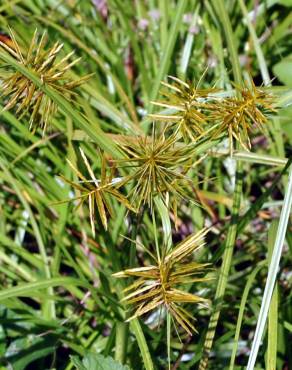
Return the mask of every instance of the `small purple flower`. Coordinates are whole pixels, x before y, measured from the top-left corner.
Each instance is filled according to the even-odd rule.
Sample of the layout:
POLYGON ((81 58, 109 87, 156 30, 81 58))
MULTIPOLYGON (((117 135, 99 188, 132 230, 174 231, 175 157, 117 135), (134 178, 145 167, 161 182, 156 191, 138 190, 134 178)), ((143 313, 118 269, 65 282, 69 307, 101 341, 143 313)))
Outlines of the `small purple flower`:
POLYGON ((218 62, 217 58, 214 56, 210 56, 208 59, 208 66, 211 68, 215 68, 217 66, 218 62))
POLYGON ((183 16, 183 22, 187 24, 190 24, 192 22, 193 14, 191 13, 185 13, 183 16))
POLYGON ((97 10, 104 19, 106 19, 108 15, 108 11, 107 0, 92 0, 93 3, 97 10))
POLYGON ((148 12, 149 17, 153 19, 151 20, 158 21, 160 19, 161 15, 160 11, 157 9, 152 9, 152 10, 148 12))
POLYGON ((189 33, 195 35, 199 33, 199 27, 196 25, 191 25, 189 28, 189 33))
POLYGON ((147 28, 149 24, 149 21, 147 19, 143 18, 139 20, 138 23, 138 28, 143 31, 145 31, 147 28))

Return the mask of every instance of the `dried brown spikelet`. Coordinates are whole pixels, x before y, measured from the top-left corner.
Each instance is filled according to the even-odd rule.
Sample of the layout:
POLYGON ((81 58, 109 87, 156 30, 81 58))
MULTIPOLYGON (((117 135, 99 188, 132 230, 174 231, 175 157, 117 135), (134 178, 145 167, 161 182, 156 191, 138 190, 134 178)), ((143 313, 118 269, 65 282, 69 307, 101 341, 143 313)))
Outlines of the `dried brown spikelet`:
POLYGON ((206 306, 209 300, 182 290, 178 286, 191 283, 211 280, 208 278, 198 276, 205 272, 209 265, 195 262, 189 262, 193 252, 204 246, 204 237, 209 230, 204 229, 199 232, 188 237, 172 249, 164 254, 161 259, 152 256, 156 263, 155 265, 124 270, 112 275, 118 278, 135 277, 136 281, 126 288, 127 295, 123 300, 129 304, 133 304, 136 308, 134 314, 126 321, 129 321, 164 306, 180 326, 183 327, 188 334, 192 335, 196 330, 191 321, 194 317, 180 304, 187 303, 195 303, 206 306))
MULTIPOLYGON (((11 43, 7 44, 0 40, 0 46, 12 55, 16 59, 18 63, 26 67, 38 76, 42 82, 64 96, 70 97, 74 94, 72 90, 87 80, 90 76, 86 76, 76 81, 70 81, 65 73, 81 59, 79 58, 69 63, 69 59, 73 56, 74 51, 61 59, 57 60, 64 45, 56 41, 52 48, 45 49, 46 41, 46 35, 45 31, 40 38, 36 30, 31 41, 29 48, 24 51, 22 51, 11 29, 10 32, 11 43)), ((28 113, 30 116, 29 125, 30 129, 35 129, 40 126, 45 133, 48 124, 52 117, 57 112, 57 106, 50 97, 49 97, 28 78, 21 73, 6 65, 6 73, 1 75, 2 83, 1 89, 3 97, 8 100, 3 110, 9 110, 16 107, 16 113, 20 118, 28 113)))

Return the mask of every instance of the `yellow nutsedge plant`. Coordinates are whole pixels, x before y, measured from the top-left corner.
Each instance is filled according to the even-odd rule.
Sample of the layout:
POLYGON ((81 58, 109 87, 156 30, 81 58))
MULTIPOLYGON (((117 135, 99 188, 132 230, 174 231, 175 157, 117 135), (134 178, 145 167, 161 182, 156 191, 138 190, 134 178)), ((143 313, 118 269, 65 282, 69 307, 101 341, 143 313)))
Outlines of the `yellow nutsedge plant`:
POLYGON ((120 143, 121 148, 126 152, 128 158, 116 161, 117 165, 130 173, 124 178, 120 185, 130 183, 132 186, 128 194, 128 198, 134 208, 138 210, 146 204, 152 212, 155 197, 162 199, 165 205, 168 205, 176 214, 176 204, 178 198, 189 198, 187 191, 187 186, 191 184, 191 179, 186 176, 187 172, 192 165, 192 159, 195 154, 192 146, 184 145, 176 145, 177 139, 175 135, 166 137, 164 132, 156 136, 153 131, 152 137, 137 137, 135 141, 129 141, 124 143, 120 143))
POLYGON ((136 277, 136 281, 129 286, 123 291, 127 294, 123 300, 136 307, 134 314, 126 321, 128 321, 163 307, 167 310, 175 321, 191 336, 196 330, 192 323, 194 316, 181 305, 187 303, 193 303, 208 306, 209 301, 207 299, 180 289, 181 285, 210 280, 209 278, 197 276, 205 273, 209 264, 203 264, 191 261, 192 254, 204 245, 204 237, 209 230, 204 229, 199 232, 188 237, 170 250, 163 253, 161 257, 159 255, 156 257, 149 252, 156 263, 153 265, 129 269, 114 274, 112 275, 118 278, 136 277))
MULTIPOLYGON (((80 58, 68 63, 69 59, 73 56, 74 50, 61 59, 58 59, 63 47, 62 43, 56 42, 51 48, 45 49, 46 41, 46 35, 45 31, 40 38, 36 30, 34 34, 29 47, 23 51, 16 40, 15 36, 11 30, 9 30, 11 41, 10 46, 0 41, 0 46, 12 55, 19 64, 23 65, 38 76, 42 82, 63 95, 70 97, 73 93, 72 89, 80 85, 88 79, 90 75, 85 76, 77 81, 70 81, 65 73, 78 62, 80 58)), ((30 113, 29 128, 33 129, 40 127, 45 131, 50 120, 57 110, 57 106, 50 97, 49 97, 28 78, 20 72, 15 70, 10 66, 6 66, 5 73, 1 72, 1 76, 2 84, 1 88, 3 97, 8 100, 3 110, 9 110, 15 107, 16 113, 20 118, 27 113, 30 113)))
MULTIPOLYGON (((153 209, 156 199, 160 199, 168 209, 173 212, 175 224, 177 220, 177 205, 179 199, 188 199, 193 201, 189 191, 193 182, 187 175, 189 170, 197 165, 205 156, 196 160, 196 147, 200 140, 215 140, 229 136, 231 154, 233 149, 233 140, 237 140, 246 150, 251 147, 249 135, 254 125, 260 127, 267 122, 267 114, 273 111, 273 97, 254 85, 242 88, 235 87, 236 95, 226 98, 215 97, 216 89, 199 89, 199 82, 195 87, 172 76, 173 84, 163 84, 170 92, 164 91, 165 100, 155 104, 175 111, 169 115, 156 114, 151 117, 168 122, 158 135, 153 128, 152 136, 122 137, 116 143, 124 154, 124 159, 111 159, 111 167, 103 154, 101 158, 101 172, 99 177, 95 175, 84 152, 80 150, 83 161, 90 178, 86 177, 68 160, 70 166, 79 179, 78 184, 64 178, 63 179, 81 193, 75 200, 79 200, 79 205, 88 200, 91 227, 94 236, 95 230, 95 218, 96 208, 104 228, 108 227, 108 217, 113 215, 110 199, 114 198, 131 211, 138 212, 145 207, 149 208, 155 218, 153 209)), ((169 249, 156 247, 155 255, 142 246, 151 256, 154 261, 153 265, 127 269, 113 275, 118 278, 134 277, 135 281, 125 290, 126 297, 124 299, 127 303, 135 306, 135 310, 130 320, 164 307, 178 324, 190 335, 194 332, 193 317, 185 308, 183 304, 194 303, 205 305, 209 302, 204 298, 182 290, 182 285, 209 280, 203 276, 209 264, 193 262, 191 254, 204 245, 204 240, 207 230, 205 229, 190 236, 177 245, 169 249)))
POLYGON ((136 211, 131 205, 127 199, 116 187, 120 180, 119 178, 114 178, 114 168, 110 167, 110 174, 108 174, 107 168, 108 168, 106 159, 104 155, 101 156, 102 161, 100 179, 97 179, 91 166, 83 150, 80 148, 81 155, 86 168, 90 176, 89 180, 74 166, 70 160, 67 161, 73 171, 79 179, 78 184, 67 179, 63 175, 61 178, 82 194, 74 198, 56 203, 58 204, 70 201, 79 200, 77 207, 81 206, 86 201, 88 201, 89 207, 90 220, 93 236, 95 236, 95 210, 96 208, 104 228, 107 229, 108 223, 108 215, 112 217, 113 213, 109 198, 114 198, 124 205, 124 206, 133 211, 136 211))
MULTIPOLYGON (((273 96, 260 87, 256 87, 253 81, 242 87, 235 86, 234 95, 226 98, 221 98, 218 93, 221 89, 213 88, 201 88, 204 73, 198 83, 188 83, 172 76, 169 77, 170 83, 162 82, 161 99, 152 103, 166 111, 148 116, 165 124, 158 136, 153 129, 152 136, 127 137, 117 143, 124 155, 121 159, 112 159, 110 164, 104 154, 100 154, 100 172, 96 175, 82 148, 80 152, 87 176, 70 161, 68 163, 78 180, 74 182, 62 176, 60 177, 75 189, 77 196, 57 203, 76 201, 78 207, 87 202, 89 209, 90 226, 95 237, 96 212, 105 230, 108 228, 108 218, 114 216, 112 198, 129 210, 137 213, 147 206, 152 213, 154 228, 156 226, 154 205, 156 199, 161 200, 177 221, 177 204, 179 199, 187 199, 193 201, 189 191, 192 185, 192 179, 187 176, 188 171, 204 159, 207 153, 197 160, 197 147, 204 141, 220 140, 229 137, 230 153, 232 153, 235 140, 246 150, 251 150, 250 136, 255 126, 262 129, 268 120, 268 115, 276 110, 273 96)), ((124 291, 126 297, 122 300, 133 307, 133 312, 128 321, 159 310, 165 309, 175 322, 191 336, 196 330, 193 322, 196 318, 186 309, 185 304, 198 304, 205 307, 209 305, 208 299, 188 291, 184 286, 210 280, 206 275, 210 264, 193 261, 193 254, 205 245, 204 240, 208 230, 204 229, 191 235, 173 247, 159 246, 157 235, 155 235, 156 252, 152 253, 143 245, 135 242, 150 255, 154 263, 140 267, 129 268, 114 274, 115 278, 135 278, 124 291)), ((51 47, 46 47, 46 32, 39 36, 36 30, 27 49, 21 48, 10 29, 11 42, 7 44, 0 40, 0 47, 15 59, 14 65, 24 67, 43 83, 57 93, 70 99, 75 94, 72 90, 88 79, 90 74, 76 81, 69 81, 68 72, 81 58, 71 61, 74 51, 65 56, 61 56, 63 44, 58 42, 51 47)), ((57 105, 47 94, 28 77, 12 66, 5 64, 0 73, 2 95, 5 101, 4 110, 14 109, 20 118, 26 114, 30 114, 29 127, 34 130, 41 126, 44 134, 50 120, 57 111, 57 105)))
POLYGON ((204 89, 200 88, 201 80, 196 84, 188 83, 172 76, 168 77, 172 80, 171 84, 163 82, 160 83, 165 87, 160 92, 164 99, 162 100, 151 102, 155 105, 164 108, 170 109, 174 113, 164 114, 150 114, 149 116, 157 120, 164 121, 168 127, 172 129, 182 137, 185 142, 196 141, 198 137, 203 136, 207 128, 208 117, 205 110, 205 102, 215 93, 220 91, 220 89, 212 88, 204 89))

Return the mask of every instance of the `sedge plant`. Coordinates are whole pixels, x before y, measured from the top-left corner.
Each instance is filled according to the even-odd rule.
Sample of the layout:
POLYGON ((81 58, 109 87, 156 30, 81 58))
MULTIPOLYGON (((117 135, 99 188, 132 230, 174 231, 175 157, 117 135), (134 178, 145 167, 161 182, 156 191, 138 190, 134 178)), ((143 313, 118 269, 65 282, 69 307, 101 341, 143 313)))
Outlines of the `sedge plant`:
MULTIPOLYGON (((228 143, 228 152, 232 156, 236 148, 246 151, 252 150, 252 139, 256 131, 267 127, 270 116, 276 112, 276 98, 262 87, 257 87, 251 79, 240 87, 237 80, 232 90, 222 95, 222 89, 201 87, 204 75, 197 84, 191 81, 185 81, 170 75, 168 82, 162 81, 161 98, 151 103, 156 107, 165 111, 150 114, 147 118, 153 121, 152 134, 138 135, 128 134, 115 138, 118 156, 95 143, 96 163, 90 163, 84 149, 80 148, 78 161, 67 159, 71 174, 60 173, 59 181, 71 187, 75 194, 54 204, 75 203, 77 208, 88 208, 88 216, 94 241, 96 237, 96 226, 101 225, 108 232, 110 219, 118 218, 120 213, 127 223, 137 224, 137 220, 148 227, 162 229, 156 222, 159 212, 157 208, 158 201, 162 203, 173 223, 174 232, 178 224, 178 209, 182 204, 191 203, 203 209, 205 205, 197 195, 201 188, 194 188, 193 174, 199 175, 198 165, 209 155, 208 151, 202 153, 201 147, 205 142, 228 143)), ((135 253, 134 258, 125 258, 119 271, 113 272, 111 278, 117 281, 112 292, 115 298, 119 298, 118 314, 123 316, 126 322, 131 322, 147 369, 153 368, 147 345, 138 321, 150 319, 155 314, 159 316, 158 331, 163 327, 166 314, 173 320, 178 337, 191 336, 197 332, 193 321, 199 320, 199 311, 193 308, 193 304, 204 308, 209 315, 214 296, 196 288, 206 288, 214 274, 214 266, 208 260, 208 236, 212 231, 212 227, 199 229, 184 238, 178 243, 171 242, 167 246, 160 235, 144 244, 140 240, 143 236, 138 229, 129 224, 128 230, 135 231, 131 235, 135 253)), ((3 53, 7 53, 15 59, 19 65, 32 71, 41 81, 58 95, 62 95, 75 110, 77 95, 73 90, 89 79, 87 75, 77 81, 68 77, 67 72, 79 62, 80 58, 70 62, 74 52, 60 56, 63 45, 58 42, 48 48, 45 32, 40 38, 35 31, 29 47, 24 48, 19 45, 14 34, 10 30, 11 45, 0 41, 3 53)), ((29 130, 41 129, 45 133, 49 124, 57 114, 58 104, 46 94, 45 90, 17 69, 4 63, 3 67, 1 91, 5 111, 13 111, 20 119, 29 116, 29 130)), ((90 108, 81 113, 86 116, 90 108)), ((90 122, 90 114, 86 119, 90 122)), ((115 251, 110 252, 115 257, 115 251)))

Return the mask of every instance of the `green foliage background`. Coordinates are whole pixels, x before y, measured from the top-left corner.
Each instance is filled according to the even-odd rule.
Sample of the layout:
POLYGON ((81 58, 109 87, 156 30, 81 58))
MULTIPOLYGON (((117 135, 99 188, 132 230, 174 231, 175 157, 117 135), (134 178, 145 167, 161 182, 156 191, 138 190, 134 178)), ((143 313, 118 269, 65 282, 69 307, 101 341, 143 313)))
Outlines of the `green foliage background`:
MULTIPOLYGON (((40 31, 47 30, 49 45, 63 41, 66 54, 72 50, 83 59, 71 73, 73 80, 92 72, 93 77, 79 89, 77 99, 72 105, 59 101, 60 110, 44 138, 41 131, 30 132, 25 118, 18 120, 12 112, 1 112, 0 123, 0 357, 1 369, 69 369, 80 366, 82 358, 91 352, 114 357, 134 369, 144 368, 134 331, 124 323, 125 313, 119 302, 120 287, 111 274, 129 266, 128 257, 132 244, 121 235, 128 235, 137 220, 131 215, 126 216, 124 207, 113 203, 116 217, 110 221, 108 233, 97 222, 96 239, 92 238, 87 207, 74 210, 74 204, 52 205, 73 195, 72 189, 58 178, 60 174, 75 180, 65 158, 81 165, 79 146, 83 149, 98 173, 101 164, 96 155, 98 145, 112 153, 116 151, 113 140, 102 133, 134 135, 146 132, 152 122, 145 116, 155 109, 151 102, 159 96, 159 83, 169 75, 197 82, 209 65, 204 80, 204 87, 216 86, 232 90, 232 65, 216 1, 178 0, 125 1, 115 0, 104 1, 103 9, 98 7, 101 1, 77 0, 2 0, 0 4, 0 31, 7 32, 8 25, 13 29, 22 45, 28 45, 36 28, 40 31)), ((236 242, 229 280, 209 363, 209 369, 228 369, 234 345, 234 337, 237 323, 240 330, 235 370, 245 368, 256 324, 267 273, 268 246, 275 237, 276 229, 274 220, 278 218, 287 178, 283 175, 269 198, 268 189, 281 167, 261 164, 256 156, 243 164, 244 178, 239 222, 245 223, 244 215, 261 195, 266 196, 263 208, 241 231, 236 242)), ((271 90, 278 96, 282 106, 278 114, 269 124, 269 133, 265 139, 261 134, 254 137, 253 151, 258 155, 266 154, 280 160, 292 156, 292 135, 291 81, 292 61, 292 4, 290 0, 245 1, 225 0, 224 4, 229 14, 244 77, 251 76, 258 86, 268 77, 273 79, 271 90), (245 10, 250 15, 251 27, 247 26, 245 10)), ((208 207, 203 209, 183 201, 179 209, 180 227, 172 236, 175 241, 208 223, 213 225, 213 232, 200 258, 213 263, 215 275, 221 264, 222 248, 230 216, 233 189, 232 184, 234 166, 224 157, 218 158, 210 155, 200 164, 199 173, 193 173, 194 184, 204 179, 199 187, 208 207)), ((292 368, 291 336, 292 326, 291 287, 292 238, 290 222, 280 268, 273 311, 258 358, 257 369, 272 369, 270 360, 279 370, 292 368), (268 344, 268 338, 274 341, 272 348, 268 344)), ((174 328, 171 333, 170 358, 173 369, 195 369, 202 355, 210 311, 189 306, 196 318, 197 334, 190 338, 183 334, 180 341, 174 328)), ((166 325, 154 328, 140 321, 156 369, 167 368, 166 325)), ((139 237, 146 243, 154 243, 155 234, 162 242, 164 230, 159 226, 154 231, 149 214, 139 221, 139 237)), ((196 284, 195 291, 204 290, 203 294, 212 300, 215 294, 217 278, 207 284, 196 284)), ((138 251, 136 265, 144 263, 142 252, 138 251)), ((92 356, 82 361, 86 369, 91 369, 87 364, 94 360, 92 356)))

